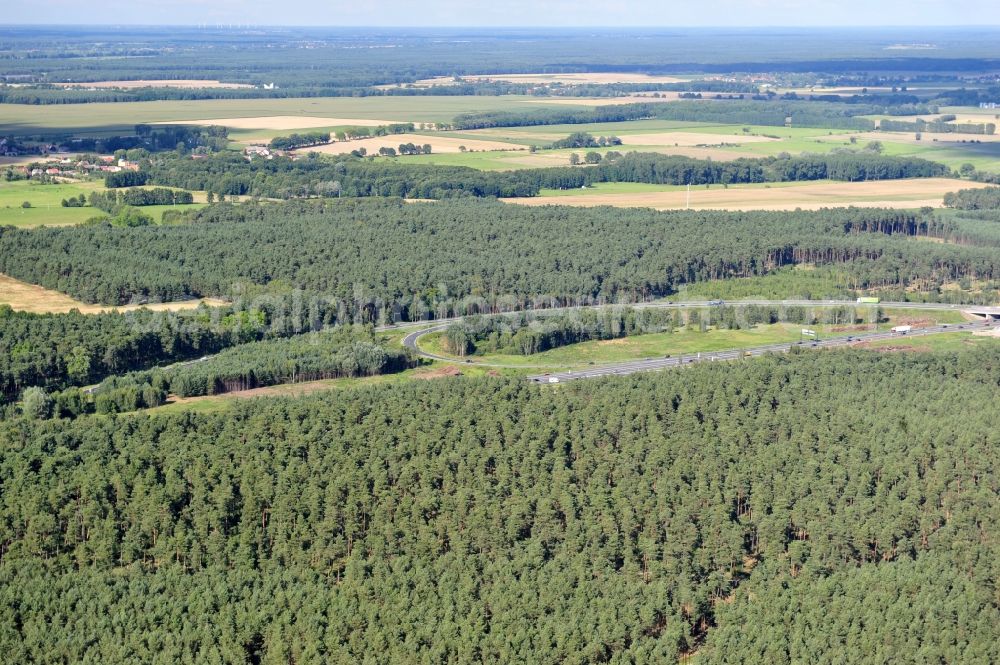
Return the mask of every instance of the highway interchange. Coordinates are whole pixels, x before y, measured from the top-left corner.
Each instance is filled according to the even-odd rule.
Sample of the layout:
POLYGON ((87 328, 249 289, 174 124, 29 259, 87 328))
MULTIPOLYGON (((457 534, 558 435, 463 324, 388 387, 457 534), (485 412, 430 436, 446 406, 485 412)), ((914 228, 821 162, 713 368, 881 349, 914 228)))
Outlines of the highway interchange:
MULTIPOLYGON (((983 321, 939 325, 913 329, 905 333, 886 331, 835 337, 821 340, 774 344, 747 348, 640 359, 596 365, 578 370, 538 374, 527 377, 531 381, 541 383, 554 383, 659 370, 705 362, 728 361, 771 353, 784 353, 793 348, 826 349, 868 342, 962 331, 987 330, 998 326, 1000 321, 989 318, 983 321)), ((444 330, 453 323, 466 317, 454 317, 440 320, 410 333, 402 340, 402 344, 421 357, 446 362, 461 362, 457 358, 424 352, 417 343, 421 337, 444 330)), ((909 309, 959 311, 972 309, 1000 316, 1000 310, 936 303, 883 302, 876 304, 860 304, 864 306, 876 306, 891 309, 909 309)), ((756 305, 775 306, 825 306, 860 305, 854 301, 826 300, 754 300, 729 303, 736 306, 756 305)), ((721 301, 688 301, 641 303, 628 306, 638 308, 686 309, 719 305, 721 301)), ((540 316, 584 308, 561 308, 536 311, 540 316)), ((415 326, 420 324, 402 324, 398 326, 383 326, 382 330, 415 326)), ((504 366, 490 363, 476 363, 485 366, 504 366)), ((602 306, 587 307, 594 310, 602 306)))

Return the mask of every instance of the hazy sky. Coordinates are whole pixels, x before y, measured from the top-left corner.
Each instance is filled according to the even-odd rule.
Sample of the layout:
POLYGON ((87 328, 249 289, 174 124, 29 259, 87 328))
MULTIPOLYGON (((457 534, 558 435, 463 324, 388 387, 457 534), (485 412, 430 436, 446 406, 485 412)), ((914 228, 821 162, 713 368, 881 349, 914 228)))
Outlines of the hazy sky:
POLYGON ((267 25, 345 26, 466 26, 489 25, 514 26, 779 26, 1000 25, 1000 2, 992 0, 690 0, 390 0, 3 0, 0 23, 175 24, 230 23, 267 25))

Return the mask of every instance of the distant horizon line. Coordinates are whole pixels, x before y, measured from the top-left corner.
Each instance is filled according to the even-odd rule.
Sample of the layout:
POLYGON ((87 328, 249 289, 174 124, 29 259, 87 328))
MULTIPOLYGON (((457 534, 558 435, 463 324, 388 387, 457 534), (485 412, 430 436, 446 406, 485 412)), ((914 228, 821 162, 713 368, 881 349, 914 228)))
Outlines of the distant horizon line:
POLYGON ((792 29, 825 31, 848 30, 891 30, 895 29, 922 30, 979 30, 1000 29, 1000 24, 943 24, 825 25, 768 24, 750 25, 667 25, 652 26, 595 24, 567 25, 429 25, 369 25, 363 24, 335 25, 276 24, 227 22, 212 22, 159 24, 139 23, 0 23, 0 29, 9 28, 152 28, 243 29, 291 29, 324 30, 328 29, 349 30, 385 29, 398 30, 596 30, 604 31, 617 30, 653 31, 664 30, 729 30, 748 31, 765 29, 784 30, 792 29))

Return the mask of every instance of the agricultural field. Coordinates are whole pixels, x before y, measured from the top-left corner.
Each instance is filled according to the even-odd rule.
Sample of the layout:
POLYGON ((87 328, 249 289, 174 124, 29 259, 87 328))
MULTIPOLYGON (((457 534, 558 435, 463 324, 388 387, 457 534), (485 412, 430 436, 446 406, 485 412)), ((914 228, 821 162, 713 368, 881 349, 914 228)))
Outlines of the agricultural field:
MULTIPOLYGON (((458 77, 449 77, 443 76, 419 80, 406 86, 419 87, 446 86, 454 84, 458 81, 498 81, 514 83, 549 84, 555 83, 568 84, 605 84, 618 83, 665 84, 686 82, 692 79, 665 75, 654 75, 632 72, 577 72, 575 73, 547 73, 470 75, 458 77)), ((379 86, 385 88, 395 86, 379 86)))
POLYGON ((841 182, 825 181, 703 186, 688 188, 680 186, 643 185, 632 183, 599 183, 584 189, 562 190, 547 190, 537 197, 504 199, 510 203, 531 206, 547 205, 645 207, 661 210, 681 209, 730 210, 814 210, 841 206, 905 208, 943 207, 943 195, 962 187, 984 187, 988 185, 941 178, 927 178, 871 182, 841 182))
MULTIPOLYGON (((482 129, 462 132, 442 132, 441 135, 465 139, 508 142, 518 145, 543 147, 574 132, 585 132, 597 136, 617 136, 622 139, 623 146, 593 149, 601 154, 611 150, 653 152, 703 159, 726 160, 806 153, 826 154, 838 150, 860 150, 873 141, 880 142, 883 154, 891 156, 912 156, 940 162, 956 169, 967 162, 984 171, 1000 170, 1000 144, 995 136, 964 137, 953 134, 927 134, 918 142, 910 132, 852 132, 847 130, 798 127, 780 127, 653 120, 623 122, 482 129)), ((588 150, 545 150, 531 155, 513 155, 501 152, 478 152, 441 161, 434 156, 416 156, 409 158, 417 162, 467 166, 489 170, 566 165, 572 152, 581 153, 588 150)))
POLYGON ((679 100, 681 93, 665 91, 656 92, 656 97, 652 96, 653 93, 640 93, 615 97, 549 97, 544 100, 548 104, 597 107, 636 103, 659 103, 679 100))
MULTIPOLYGON (((80 207, 61 207, 61 200, 105 191, 104 182, 96 180, 50 184, 29 180, 0 182, 0 226, 9 225, 21 227, 62 226, 82 223, 93 217, 107 214, 90 206, 80 207), (24 202, 31 203, 31 208, 22 207, 24 202)), ((156 205, 143 207, 142 211, 158 222, 165 211, 203 208, 206 197, 205 192, 196 192, 194 204, 178 206, 156 205)))
POLYGON ((12 182, 0 182, 0 226, 9 225, 26 227, 46 225, 50 226, 67 225, 80 223, 89 218, 104 213, 91 207, 75 208, 65 208, 61 206, 61 200, 78 197, 81 193, 86 196, 95 191, 104 191, 103 183, 96 181, 88 181, 60 184, 44 184, 34 181, 14 181, 12 182), (30 208, 21 207, 25 201, 31 204, 30 208))
MULTIPOLYGON (((0 136, 13 135, 19 136, 54 135, 104 136, 133 131, 136 124, 168 123, 198 123, 204 121, 223 121, 243 124, 245 118, 281 119, 279 128, 269 127, 279 121, 255 121, 265 126, 249 128, 276 135, 288 130, 289 117, 362 120, 401 122, 449 122, 460 113, 510 109, 521 110, 546 107, 544 102, 532 97, 459 97, 439 96, 401 97, 250 99, 223 99, 50 105, 40 114, 37 106, 18 104, 0 104, 0 136)), ((335 126, 327 124, 330 120, 324 120, 324 127, 335 126)))
POLYGON ((128 311, 144 307, 154 311, 177 311, 196 308, 202 304, 210 306, 219 306, 225 303, 221 300, 209 298, 170 303, 155 303, 114 307, 88 304, 74 299, 66 294, 25 282, 0 274, 0 305, 8 305, 14 310, 42 314, 65 313, 75 309, 85 314, 93 314, 111 311, 128 311))
POLYGON ((216 80, 180 79, 142 79, 138 80, 127 80, 84 82, 77 83, 69 82, 56 84, 57 86, 67 88, 100 89, 110 89, 127 90, 150 87, 186 89, 248 89, 254 87, 248 84, 231 83, 221 82, 216 80))
POLYGON ((432 154, 448 154, 460 153, 470 150, 478 152, 517 151, 527 151, 528 147, 504 142, 458 138, 431 133, 427 134, 400 134, 339 142, 299 149, 298 153, 316 152, 335 155, 349 153, 363 148, 369 154, 377 154, 380 148, 397 149, 400 144, 412 143, 418 146, 428 145, 432 146, 432 154))

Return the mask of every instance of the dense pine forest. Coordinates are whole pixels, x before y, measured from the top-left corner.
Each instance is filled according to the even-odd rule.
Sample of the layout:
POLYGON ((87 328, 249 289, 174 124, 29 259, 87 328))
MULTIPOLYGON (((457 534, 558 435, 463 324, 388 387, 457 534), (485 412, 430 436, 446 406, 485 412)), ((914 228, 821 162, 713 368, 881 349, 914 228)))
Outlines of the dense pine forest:
MULTIPOLYGON (((842 11, 852 28, 614 28, 616 10, 580 3, 564 14, 582 28, 263 28, 258 17, 301 18, 297 8, 161 8, 200 27, 17 26, 46 10, 23 1, 0 31, 0 185, 0 391, 0 664, 467 665, 502 663, 592 665, 995 665, 1000 653, 1000 321, 972 323, 966 304, 1000 306, 1000 189, 997 185, 997 28, 860 28, 889 10, 842 11), (756 200, 852 201, 858 206, 806 211, 714 211, 586 206, 597 199, 645 201, 687 187, 756 200), (955 183, 943 200, 919 194, 928 177, 955 183), (130 310, 83 314, 65 297, 130 310)), ((408 21, 472 20, 489 14, 432 1, 408 21)), ((64 13, 129 22, 139 10, 100 1, 64 13)), ((378 7, 315 8, 307 21, 351 23, 378 7)), ((779 15, 759 2, 721 17, 734 26, 779 15)), ((821 14, 785 8, 779 16, 819 25, 821 14)), ((906 21, 927 22, 932 10, 918 8, 906 21)))
POLYGON ((671 212, 611 208, 577 209, 552 206, 532 209, 486 201, 411 203, 390 199, 341 200, 215 207, 199 212, 188 225, 120 228, 105 225, 69 228, 0 229, 0 272, 93 302, 128 303, 135 299, 174 300, 195 296, 227 296, 249 284, 287 290, 294 286, 325 300, 342 302, 348 316, 388 308, 396 319, 425 318, 447 299, 477 298, 486 308, 523 305, 541 296, 551 299, 602 298, 634 301, 669 294, 680 285, 706 280, 765 274, 781 266, 806 263, 843 265, 856 288, 927 286, 964 278, 988 280, 1000 275, 996 236, 927 213, 884 210, 850 209, 788 213, 679 211, 671 212), (912 241, 915 236, 950 240, 954 233, 984 246, 912 241))
POLYGON ((41 387, 49 390, 95 383, 108 376, 213 353, 227 347, 258 339, 268 331, 266 315, 259 310, 235 312, 229 309, 204 310, 192 313, 172 314, 143 310, 127 313, 82 314, 78 312, 62 314, 33 314, 13 311, 9 306, 0 305, 0 402, 16 397, 25 387, 41 387))
POLYGON ((998 660, 997 450, 1000 353, 991 347, 954 354, 875 355, 856 352, 811 353, 549 388, 503 379, 419 383, 288 400, 248 402, 220 415, 86 417, 70 421, 12 421, 0 424, 0 603, 0 650, 14 662, 49 661, 236 662, 672 662, 692 653, 710 664, 867 661, 991 663, 998 660))
POLYGON ((378 375, 396 372, 418 365, 417 361, 401 348, 388 348, 378 341, 369 328, 341 326, 334 329, 296 336, 288 339, 275 339, 248 343, 222 351, 216 355, 169 367, 108 377, 88 395, 83 395, 75 388, 51 396, 54 409, 48 412, 30 414, 36 417, 58 416, 72 417, 95 412, 104 414, 129 412, 161 405, 168 393, 183 397, 212 395, 267 386, 328 379, 378 375))

